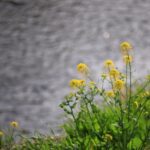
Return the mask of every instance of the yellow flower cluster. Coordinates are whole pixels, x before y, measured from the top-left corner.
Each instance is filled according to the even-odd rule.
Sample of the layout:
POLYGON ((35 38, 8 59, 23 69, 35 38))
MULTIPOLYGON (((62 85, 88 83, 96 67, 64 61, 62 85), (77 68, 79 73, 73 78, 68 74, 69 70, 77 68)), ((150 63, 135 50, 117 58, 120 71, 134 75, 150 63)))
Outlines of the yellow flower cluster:
POLYGON ((114 88, 118 90, 121 90, 124 86, 125 83, 123 83, 125 82, 119 79, 117 79, 114 83, 114 88))
POLYGON ((105 61, 104 64, 105 67, 108 68, 114 67, 114 62, 113 61, 108 59, 108 60, 105 61))
POLYGON ((111 69, 109 73, 109 75, 115 79, 119 77, 120 73, 117 69, 111 69))
POLYGON ((131 55, 129 55, 129 51, 133 49, 132 45, 128 42, 122 42, 120 45, 120 47, 121 51, 124 56, 123 55, 123 60, 126 65, 130 65, 128 64, 132 63, 133 59, 131 55))
POLYGON ((106 79, 107 76, 110 77, 111 80, 116 80, 121 78, 121 74, 120 71, 118 71, 115 67, 114 62, 111 60, 108 60, 104 61, 104 66, 107 68, 108 74, 103 74, 101 75, 102 79, 106 79))
POLYGON ((122 42, 120 45, 120 48, 123 54, 128 54, 129 51, 133 49, 132 45, 128 42, 124 41, 126 42, 122 42))
MULTIPOLYGON (((124 86, 125 83, 124 80, 126 77, 126 76, 122 74, 119 70, 116 69, 113 61, 109 59, 104 61, 104 65, 107 70, 107 75, 101 76, 103 78, 101 79, 106 79, 106 76, 108 76, 110 79, 112 86, 113 89, 121 90, 124 86)), ((133 49, 132 45, 128 42, 123 42, 120 44, 120 48, 123 53, 124 54, 126 55, 123 56, 123 60, 126 65, 129 65, 131 62, 132 64, 133 58, 130 54, 129 56, 129 51, 133 49)), ((111 93, 107 93, 110 94, 110 97, 114 95, 111 93)))
MULTIPOLYGON (((72 79, 69 84, 71 88, 75 89, 78 88, 85 86, 85 80, 76 79, 72 79)), ((87 75, 89 73, 89 69, 87 65, 83 63, 81 63, 76 66, 78 67, 76 67, 78 72, 84 74, 82 75, 87 75)))
POLYGON ((10 126, 14 128, 18 128, 19 126, 18 122, 14 121, 12 121, 11 123, 10 121, 10 126))
MULTIPOLYGON (((104 66, 108 69, 108 75, 111 79, 115 79, 115 81, 118 77, 119 79, 120 73, 116 68, 115 70, 115 67, 114 62, 111 60, 109 59, 104 61, 104 66)), ((107 74, 103 74, 101 75, 102 79, 106 79, 107 75, 107 74)))
MULTIPOLYGON (((118 89, 116 90, 121 90, 124 86, 125 84, 124 79, 126 78, 120 71, 115 68, 115 64, 114 63, 111 59, 108 59, 104 61, 104 66, 107 70, 107 71, 106 75, 104 72, 101 76, 103 80, 107 78, 108 76, 110 80, 112 85, 113 90, 118 89)), ((120 44, 120 48, 123 53, 124 54, 126 54, 123 56, 123 60, 127 66, 129 64, 133 61, 133 58, 130 54, 129 56, 129 51, 133 49, 132 45, 128 42, 125 41, 120 44)), ((89 71, 88 65, 87 65, 84 63, 80 63, 76 66, 78 72, 84 75, 88 75, 89 71)), ((85 86, 85 80, 72 79, 70 82, 70 87, 73 88, 78 88, 84 86, 85 86)), ((115 93, 114 95, 113 91, 108 91, 106 92, 108 97, 114 97, 115 93)), ((92 86, 91 84, 90 86, 92 86)))
POLYGON ((85 86, 85 80, 73 79, 69 82, 71 83, 69 84, 71 88, 76 89, 74 88, 79 88, 85 86))
POLYGON ((88 66, 86 64, 82 63, 81 63, 77 65, 77 71, 80 73, 87 75, 89 71, 88 66))
POLYGON ((4 132, 2 131, 0 131, 0 137, 4 136, 4 132))

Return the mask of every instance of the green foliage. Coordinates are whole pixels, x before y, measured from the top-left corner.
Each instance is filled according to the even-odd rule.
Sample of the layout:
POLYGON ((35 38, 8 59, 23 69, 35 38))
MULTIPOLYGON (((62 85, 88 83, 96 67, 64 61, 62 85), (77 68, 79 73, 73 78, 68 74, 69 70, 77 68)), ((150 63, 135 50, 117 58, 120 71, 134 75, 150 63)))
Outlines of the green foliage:
POLYGON ((149 80, 143 86, 147 85, 143 90, 142 86, 137 89, 142 89, 142 92, 134 91, 133 95, 128 99, 121 98, 121 92, 116 94, 109 104, 107 100, 109 98, 105 94, 105 92, 101 92, 96 85, 92 88, 83 87, 77 90, 75 94, 68 95, 66 98, 67 103, 64 106, 60 105, 63 109, 67 108, 69 112, 68 115, 72 116, 73 120, 70 124, 68 123, 63 126, 67 134, 70 138, 65 140, 69 140, 68 144, 72 145, 72 149, 89 149, 87 150, 95 149, 126 150, 141 150, 147 147, 148 143, 150 143, 150 119, 149 121, 150 113, 150 103, 149 92, 144 91, 149 87, 149 80), (105 100, 101 104, 101 108, 94 100, 98 94, 101 100, 105 100), (72 104, 77 103, 79 108, 77 113, 74 107, 72 110, 72 104), (88 94, 92 92, 92 95, 88 94), (118 101, 118 96, 120 98, 118 101))

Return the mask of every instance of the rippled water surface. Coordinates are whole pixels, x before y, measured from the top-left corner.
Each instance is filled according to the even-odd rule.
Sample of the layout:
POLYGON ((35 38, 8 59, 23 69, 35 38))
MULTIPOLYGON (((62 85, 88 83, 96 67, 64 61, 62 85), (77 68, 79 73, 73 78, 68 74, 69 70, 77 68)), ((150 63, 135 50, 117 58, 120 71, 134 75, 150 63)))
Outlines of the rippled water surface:
POLYGON ((122 69, 120 54, 118 48, 121 41, 127 40, 133 43, 135 51, 136 67, 135 74, 139 76, 145 75, 146 71, 150 71, 150 6, 150 0, 63 0, 16 0, 14 1, 4 0, 0 2, 0 126, 3 127, 11 120, 16 120, 20 122, 22 128, 31 131, 38 129, 43 132, 48 130, 49 127, 53 128, 58 130, 58 126, 63 122, 63 112, 58 106, 63 99, 64 95, 69 91, 68 82, 71 78, 75 78, 77 75, 75 68, 79 62, 84 62, 89 65, 96 78, 101 71, 102 63, 106 58, 110 58, 116 61, 122 69))

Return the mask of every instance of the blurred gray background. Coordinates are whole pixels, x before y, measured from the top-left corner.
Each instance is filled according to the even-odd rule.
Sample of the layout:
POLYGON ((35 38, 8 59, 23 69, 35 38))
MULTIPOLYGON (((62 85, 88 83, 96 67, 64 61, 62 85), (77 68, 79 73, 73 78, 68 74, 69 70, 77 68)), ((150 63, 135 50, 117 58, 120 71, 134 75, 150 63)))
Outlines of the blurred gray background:
POLYGON ((76 65, 80 62, 88 63, 96 79, 102 70, 102 62, 108 58, 115 60, 119 67, 123 68, 121 61, 119 50, 119 43, 124 40, 130 41, 134 46, 134 53, 136 61, 135 65, 136 67, 135 73, 139 76, 144 76, 150 69, 150 1, 148 0, 0 0, 0 128, 4 128, 8 123, 10 121, 14 120, 18 121, 23 129, 30 131, 38 130, 45 133, 50 127, 56 130, 56 132, 59 131, 59 125, 64 121, 63 112, 58 106, 63 99, 64 95, 69 91, 68 83, 71 78, 77 78, 76 65))

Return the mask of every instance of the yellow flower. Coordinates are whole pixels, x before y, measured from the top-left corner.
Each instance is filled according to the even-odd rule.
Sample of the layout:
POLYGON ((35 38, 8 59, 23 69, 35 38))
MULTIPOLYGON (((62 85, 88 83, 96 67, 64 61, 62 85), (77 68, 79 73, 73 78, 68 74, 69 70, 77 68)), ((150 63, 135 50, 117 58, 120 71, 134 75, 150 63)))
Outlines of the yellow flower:
POLYGON ((11 123, 10 121, 10 126, 16 128, 20 127, 19 126, 18 122, 14 121, 12 121, 11 123))
POLYGON ((104 66, 107 68, 114 67, 114 64, 112 60, 107 60, 104 62, 104 66))
POLYGON ((89 70, 87 65, 83 63, 81 63, 77 65, 77 70, 78 72, 86 75, 87 73, 88 75, 89 70))
POLYGON ((115 80, 120 74, 120 72, 116 69, 112 69, 111 71, 110 69, 109 75, 113 77, 115 80))
POLYGON ((113 137, 109 134, 105 134, 105 139, 108 141, 112 141, 113 137))
POLYGON ((85 86, 85 81, 84 80, 72 79, 70 82, 70 87, 76 89, 74 88, 78 88, 84 86, 85 86))
POLYGON ((0 137, 4 136, 4 132, 0 131, 0 137))
POLYGON ((120 48, 123 54, 128 54, 129 50, 132 50, 133 49, 132 45, 128 42, 123 42, 120 44, 120 48))
POLYGON ((137 109, 139 106, 139 105, 137 101, 134 101, 134 105, 137 109))
POLYGON ((72 79, 69 84, 71 88, 76 88, 77 86, 77 79, 72 79))
POLYGON ((126 55, 123 57, 123 61, 127 64, 131 63, 133 60, 132 56, 128 55, 126 55))
POLYGON ((113 91, 111 90, 105 92, 107 96, 113 98, 115 95, 113 91))
POLYGON ((121 90, 123 87, 125 83, 123 83, 125 82, 119 79, 115 81, 114 86, 116 89, 121 90))

